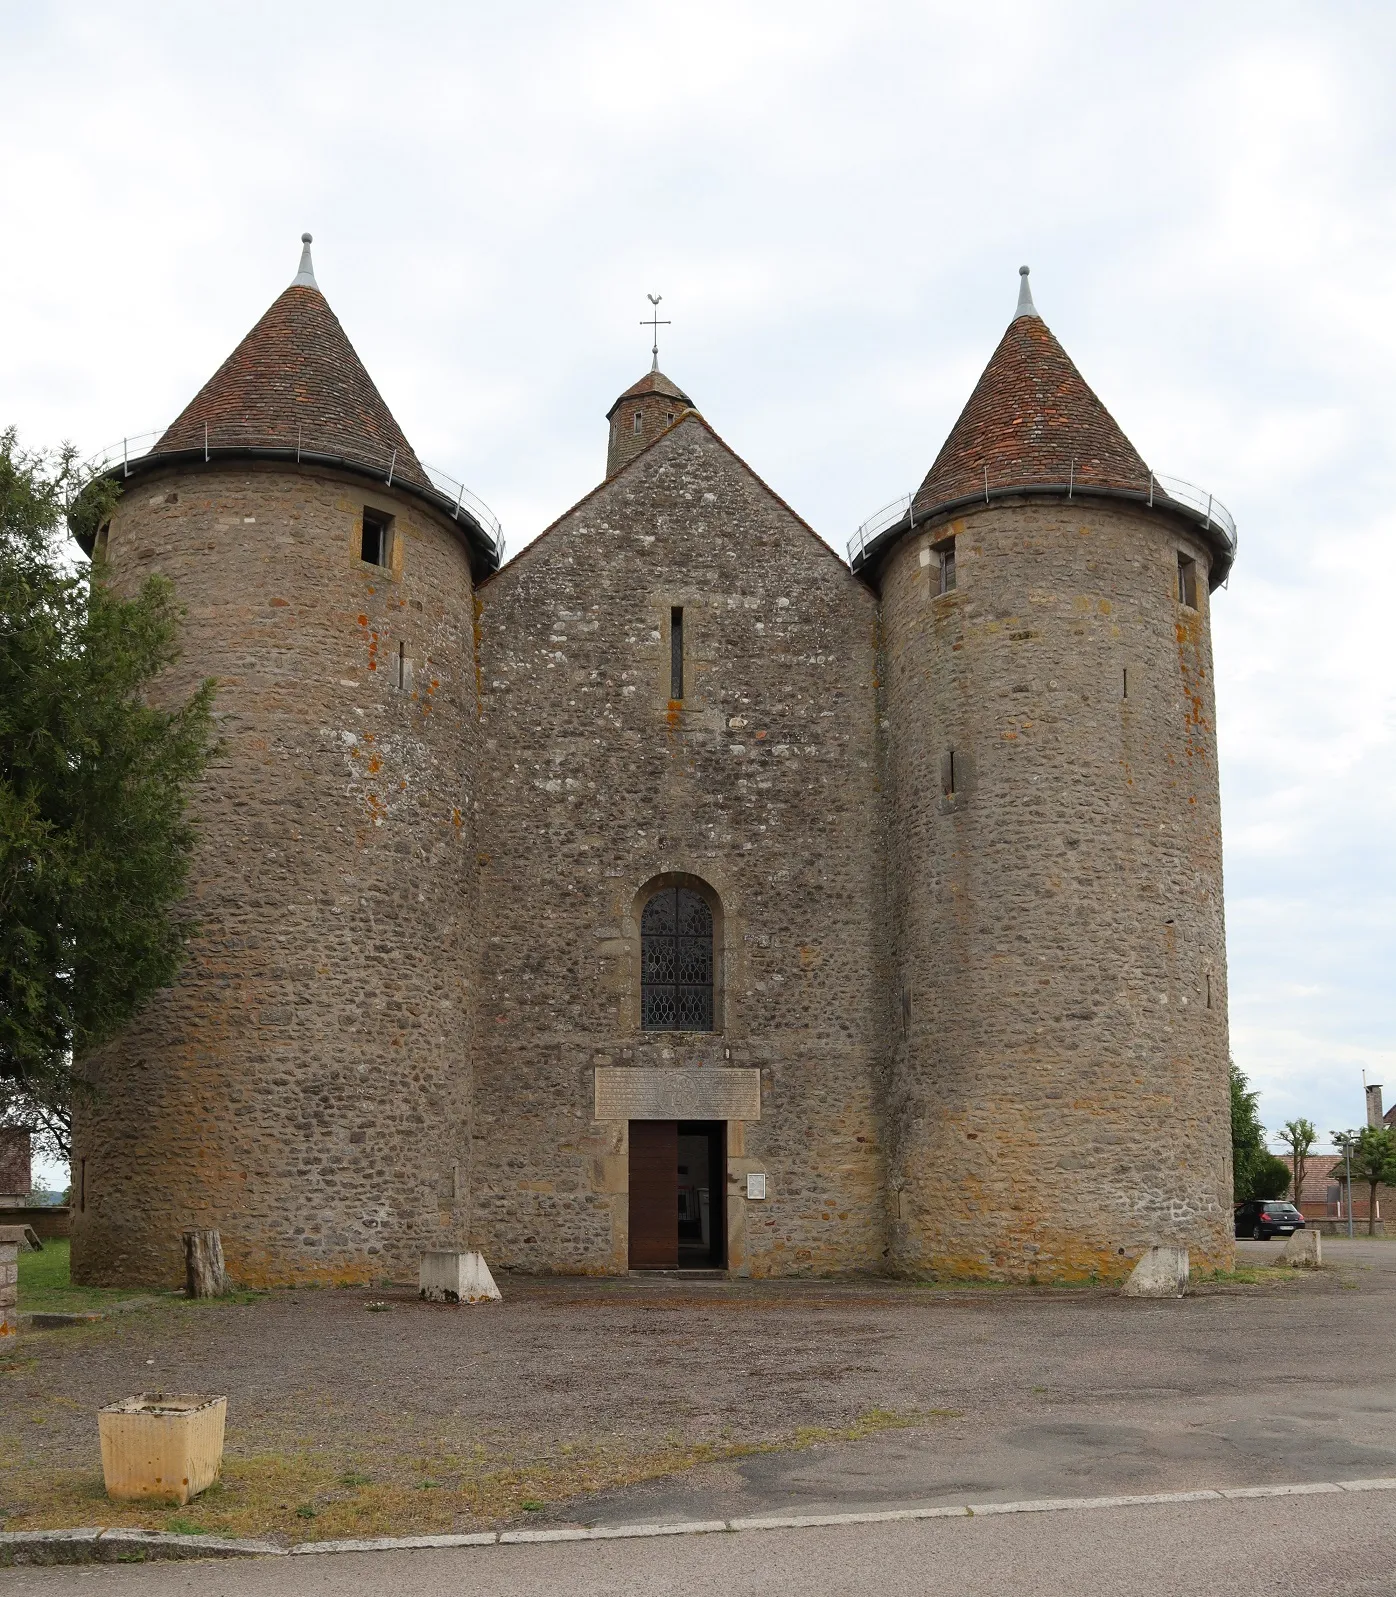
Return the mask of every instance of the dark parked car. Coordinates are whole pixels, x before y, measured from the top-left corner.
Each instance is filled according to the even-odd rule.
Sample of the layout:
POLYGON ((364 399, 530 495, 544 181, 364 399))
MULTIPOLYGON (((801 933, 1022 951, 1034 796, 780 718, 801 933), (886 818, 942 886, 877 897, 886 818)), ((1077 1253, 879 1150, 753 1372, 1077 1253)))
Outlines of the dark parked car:
POLYGON ((1297 1230, 1305 1228, 1305 1221, 1299 1209, 1290 1203, 1273 1200, 1251 1200, 1234 1207, 1235 1237, 1268 1240, 1277 1235, 1288 1236, 1297 1230))

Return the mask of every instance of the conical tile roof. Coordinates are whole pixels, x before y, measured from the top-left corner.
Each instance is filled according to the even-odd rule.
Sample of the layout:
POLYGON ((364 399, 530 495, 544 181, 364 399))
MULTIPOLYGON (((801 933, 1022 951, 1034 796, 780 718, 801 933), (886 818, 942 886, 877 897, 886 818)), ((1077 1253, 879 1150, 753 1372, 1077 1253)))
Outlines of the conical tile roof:
POLYGON ((1031 304, 1025 270, 1019 307, 915 497, 914 508, 918 516, 959 499, 981 494, 988 490, 1066 484, 1148 492, 1150 470, 1031 304))
POLYGON ((297 278, 276 300, 156 444, 152 454, 204 448, 221 449, 244 447, 298 448, 308 455, 340 459, 387 473, 391 466, 394 479, 430 489, 424 470, 313 278, 307 244, 297 278))

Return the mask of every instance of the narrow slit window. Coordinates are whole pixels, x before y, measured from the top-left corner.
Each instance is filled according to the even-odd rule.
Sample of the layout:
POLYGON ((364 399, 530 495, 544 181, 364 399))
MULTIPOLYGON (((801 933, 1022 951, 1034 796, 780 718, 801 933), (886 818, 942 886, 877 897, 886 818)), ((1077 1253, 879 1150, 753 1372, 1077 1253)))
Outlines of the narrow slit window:
POLYGON ((1197 608, 1197 582, 1196 561, 1180 552, 1178 558, 1178 604, 1191 608, 1197 608))
POLYGON ((633 416, 633 430, 636 435, 640 434, 642 427, 642 412, 636 411, 633 416))
POLYGON ((412 664, 405 652, 405 641, 400 641, 398 650, 397 669, 397 686, 399 690, 406 691, 410 688, 412 677, 412 664))
POLYGON ((1128 670, 1125 666, 1122 670, 1122 699, 1128 699, 1129 695, 1128 670))
POLYGON ((360 559, 365 563, 376 566, 387 566, 388 560, 389 536, 391 517, 365 507, 362 520, 360 559))
POLYGON ((954 591, 956 587, 956 561, 954 540, 952 539, 938 547, 939 570, 938 593, 944 595, 954 591))
POLYGON ((671 609, 670 641, 671 645, 671 670, 670 699, 675 702, 684 698, 684 612, 682 607, 674 605, 671 609))
POLYGON ((1212 984, 1210 972, 1205 974, 1205 1007, 1210 1010, 1212 1007, 1212 984))
POLYGON ((957 791, 957 779, 959 775, 957 768, 957 759, 955 751, 951 749, 945 755, 942 762, 942 780, 943 796, 947 798, 954 797, 957 791))

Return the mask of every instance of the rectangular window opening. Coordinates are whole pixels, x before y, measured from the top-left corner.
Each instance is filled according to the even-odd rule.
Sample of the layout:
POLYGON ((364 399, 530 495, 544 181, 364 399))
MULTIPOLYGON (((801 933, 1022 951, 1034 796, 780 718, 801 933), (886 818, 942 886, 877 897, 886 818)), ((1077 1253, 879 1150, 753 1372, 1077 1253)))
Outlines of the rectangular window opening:
POLYGON ((1197 581, 1196 562, 1188 556, 1180 552, 1178 556, 1178 604, 1191 608, 1197 608, 1197 581))
POLYGON ((389 515, 364 507, 362 522, 360 559, 366 563, 381 567, 388 565, 389 536, 392 519, 389 515))
POLYGON ((642 413, 636 410, 633 417, 633 430, 636 435, 640 434, 642 427, 642 413))
POLYGON ((405 641, 400 641, 398 650, 397 667, 397 686, 399 690, 406 691, 410 689, 412 682, 412 663, 405 653, 405 641))
POLYGON ((956 568, 955 543, 953 537, 940 545, 936 549, 939 559, 939 595, 945 595, 956 589, 956 568))
POLYGON ((1205 1007, 1210 1010, 1212 1007, 1212 986, 1210 973, 1205 974, 1205 1007))
POLYGON ((1122 669, 1122 699, 1128 699, 1129 695, 1128 673, 1127 666, 1122 669))
POLYGON ((683 608, 675 605, 671 610, 671 673, 670 696, 671 701, 681 701, 684 696, 684 638, 683 634, 684 618, 683 608))
POLYGON ((957 761, 954 749, 948 751, 942 763, 943 767, 942 776, 943 795, 948 798, 954 797, 957 791, 957 761))

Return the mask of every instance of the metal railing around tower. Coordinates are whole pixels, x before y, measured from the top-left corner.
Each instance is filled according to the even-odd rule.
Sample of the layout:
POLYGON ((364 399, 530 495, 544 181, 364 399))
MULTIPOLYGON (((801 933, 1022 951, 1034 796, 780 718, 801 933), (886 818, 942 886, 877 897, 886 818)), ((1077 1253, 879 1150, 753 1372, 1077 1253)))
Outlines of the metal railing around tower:
MULTIPOLYGON (((983 490, 950 503, 967 506, 1011 495, 1038 492, 1071 496, 1077 493, 1107 493, 1152 506, 1165 505, 1183 509, 1207 531, 1218 534, 1234 560, 1238 544, 1236 522, 1227 508, 1208 491, 1179 477, 1151 472, 1147 487, 1136 490, 1104 489, 1071 473, 1066 481, 995 485, 986 469, 983 490)), ((849 564, 857 568, 870 548, 885 535, 900 528, 908 531, 920 518, 914 513, 915 492, 910 492, 884 505, 857 528, 847 545, 849 564)), ((951 505, 937 505, 932 508, 937 512, 951 505)))
MULTIPOLYGON (((192 440, 158 452, 182 461, 201 455, 207 463, 222 455, 241 451, 314 464, 340 465, 384 479, 385 486, 398 485, 422 494, 458 521, 467 516, 492 547, 495 560, 501 564, 505 557, 505 539, 501 523, 487 505, 453 476, 425 463, 401 458, 398 450, 377 451, 345 446, 342 440, 323 438, 298 426, 270 430, 227 424, 198 427, 192 440)), ((78 489, 103 474, 130 475, 133 464, 147 461, 169 429, 159 429, 123 438, 83 461, 78 489)))

